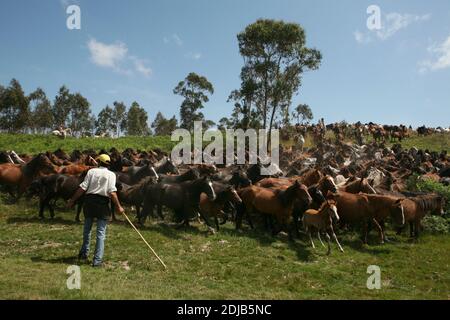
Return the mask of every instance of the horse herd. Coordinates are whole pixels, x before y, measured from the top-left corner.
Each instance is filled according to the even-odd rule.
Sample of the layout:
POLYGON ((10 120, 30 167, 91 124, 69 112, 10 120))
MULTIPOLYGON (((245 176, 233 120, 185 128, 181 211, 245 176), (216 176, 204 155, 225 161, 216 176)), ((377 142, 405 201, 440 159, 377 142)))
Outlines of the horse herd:
MULTIPOLYGON (((435 171, 445 171, 450 162, 446 154, 431 155, 397 148, 387 149, 374 144, 358 148, 346 144, 334 145, 321 144, 304 152, 296 154, 281 152, 284 162, 284 170, 273 176, 261 176, 261 164, 221 166, 208 164, 194 165, 175 165, 167 154, 158 149, 147 151, 128 149, 121 152, 114 148, 97 153, 93 150, 73 151, 70 155, 60 149, 34 156, 0 152, 0 185, 13 196, 39 197, 39 217, 44 218, 44 211, 48 208, 53 219, 56 199, 70 199, 88 170, 96 165, 95 158, 100 153, 108 153, 111 158, 110 169, 116 174, 119 200, 124 204, 135 207, 138 224, 143 227, 148 216, 161 220, 166 219, 164 207, 171 209, 180 226, 186 226, 194 219, 202 219, 211 230, 220 230, 220 226, 229 220, 234 222, 236 229, 241 229, 244 222, 251 228, 263 228, 275 235, 284 230, 290 239, 301 236, 301 226, 315 248, 312 236, 316 234, 323 246, 321 235, 326 235, 329 254, 331 238, 335 241, 340 251, 344 251, 334 230, 360 229, 362 241, 367 244, 369 231, 373 228, 378 232, 380 244, 389 241, 385 233, 387 221, 399 233, 409 224, 411 237, 418 237, 421 230, 421 221, 426 214, 443 214, 446 200, 440 195, 432 193, 411 193, 397 186, 396 182, 409 176, 427 160, 435 171), (405 159, 410 160, 409 167, 404 167, 405 159)), ((78 201, 76 220, 79 221, 83 198, 78 201)), ((116 219, 113 211, 112 220, 116 219)))

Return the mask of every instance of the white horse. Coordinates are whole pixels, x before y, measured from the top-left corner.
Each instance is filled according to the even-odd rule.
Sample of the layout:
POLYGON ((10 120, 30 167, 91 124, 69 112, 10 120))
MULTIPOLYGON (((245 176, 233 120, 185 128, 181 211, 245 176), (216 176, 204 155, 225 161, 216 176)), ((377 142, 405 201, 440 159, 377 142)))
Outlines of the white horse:
POLYGON ((70 128, 66 128, 68 129, 64 129, 56 130, 52 131, 52 135, 57 136, 63 139, 65 139, 67 135, 71 136, 72 134, 72 132, 70 128))
POLYGON ((102 133, 98 135, 94 135, 94 138, 103 138, 108 136, 108 133, 106 132, 102 132, 102 133))

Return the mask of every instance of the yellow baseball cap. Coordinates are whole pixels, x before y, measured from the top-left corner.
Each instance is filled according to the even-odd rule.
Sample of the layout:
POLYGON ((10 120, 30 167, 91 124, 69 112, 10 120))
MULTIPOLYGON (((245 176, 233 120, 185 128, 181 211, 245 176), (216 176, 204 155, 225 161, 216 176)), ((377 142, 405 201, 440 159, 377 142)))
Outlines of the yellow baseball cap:
POLYGON ((107 164, 109 165, 111 160, 109 155, 105 154, 102 154, 98 156, 96 160, 101 162, 102 163, 107 164))

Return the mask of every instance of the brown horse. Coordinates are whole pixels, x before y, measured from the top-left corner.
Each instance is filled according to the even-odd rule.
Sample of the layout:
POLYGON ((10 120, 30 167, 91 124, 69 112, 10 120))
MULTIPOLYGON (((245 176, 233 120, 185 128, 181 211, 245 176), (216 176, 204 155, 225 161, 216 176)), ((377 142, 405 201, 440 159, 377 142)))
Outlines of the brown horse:
POLYGON ((62 167, 59 169, 59 173, 67 175, 71 175, 76 176, 81 175, 85 173, 89 170, 96 167, 97 166, 89 166, 81 164, 73 164, 66 166, 62 167))
POLYGON ((24 193, 27 187, 31 184, 33 180, 42 175, 46 174, 57 173, 53 165, 49 159, 43 153, 39 154, 26 164, 20 165, 16 165, 8 163, 4 164, 0 164, 0 184, 5 185, 9 188, 10 195, 14 195, 10 188, 18 187, 17 198, 19 198, 24 193))
MULTIPOLYGON (((426 214, 434 212, 441 215, 444 213, 444 199, 442 196, 431 194, 432 195, 427 195, 410 198, 398 199, 396 203, 398 207, 402 205, 405 218, 405 222, 409 223, 410 237, 419 238, 419 230, 421 225, 421 221, 426 214)), ((397 234, 400 234, 403 228, 397 228, 397 234)))
POLYGON ((320 237, 320 231, 325 232, 327 238, 328 244, 328 250, 327 254, 331 253, 330 239, 330 235, 335 240, 341 252, 345 252, 344 251, 338 240, 336 235, 333 229, 333 218, 339 221, 339 216, 337 211, 336 202, 333 200, 327 200, 320 206, 319 210, 311 209, 307 210, 304 214, 302 219, 305 230, 308 234, 311 242, 312 247, 315 248, 311 233, 313 228, 317 230, 318 237, 322 245, 324 245, 320 237))
POLYGON ((403 205, 398 203, 399 198, 387 195, 367 194, 367 198, 369 202, 371 220, 379 231, 380 238, 380 242, 383 243, 387 240, 385 233, 384 222, 390 217, 394 225, 401 226, 405 225, 405 218, 403 205))
POLYGON ((53 164, 57 166, 61 166, 64 165, 64 161, 61 160, 51 152, 49 151, 48 150, 45 154, 53 164))
POLYGON ((271 188, 275 187, 275 188, 283 186, 290 186, 294 183, 296 179, 286 178, 265 178, 255 183, 255 187, 256 186, 267 188, 271 188))
POLYGON ((401 209, 399 211, 395 203, 398 198, 388 196, 361 194, 356 194, 340 191, 336 194, 329 193, 327 197, 336 200, 339 214, 341 219, 341 223, 350 225, 361 224, 363 229, 362 238, 363 242, 367 244, 368 231, 369 223, 373 223, 376 227, 379 233, 380 243, 384 243, 385 239, 383 224, 386 219, 391 216, 396 224, 404 224, 404 216, 401 209))
POLYGON ((307 186, 308 187, 317 183, 322 179, 324 175, 323 176, 322 172, 317 169, 310 169, 301 175, 299 179, 301 183, 307 186))
MULTIPOLYGON (((295 200, 300 200, 309 204, 313 201, 306 186, 296 181, 291 186, 287 187, 281 187, 278 189, 273 189, 254 186, 250 186, 242 189, 238 192, 243 202, 246 214, 248 218, 250 212, 258 212, 275 218, 281 227, 288 230, 290 239, 292 235, 290 226, 292 221, 292 213, 295 200)), ((243 213, 239 209, 236 221, 236 227, 239 228, 242 220, 243 213)))
POLYGON ((377 193, 373 187, 370 184, 367 178, 359 178, 341 187, 339 187, 339 191, 342 191, 350 193, 356 194, 360 192, 368 194, 375 194, 377 193))
POLYGON ((336 193, 338 190, 333 178, 329 175, 325 175, 318 181, 317 185, 318 191, 319 189, 322 193, 324 195, 328 194, 328 192, 336 193))

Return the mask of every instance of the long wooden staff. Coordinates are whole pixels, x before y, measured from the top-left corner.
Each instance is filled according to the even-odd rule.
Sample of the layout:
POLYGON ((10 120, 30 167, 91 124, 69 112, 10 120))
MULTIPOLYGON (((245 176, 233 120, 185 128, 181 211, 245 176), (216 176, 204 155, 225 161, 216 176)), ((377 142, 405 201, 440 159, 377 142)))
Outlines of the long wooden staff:
POLYGON ((139 231, 134 225, 125 213, 124 211, 123 214, 124 215, 126 219, 133 228, 139 235, 152 252, 163 266, 164 266, 165 269, 167 269, 167 267, 163 261, 161 259, 156 253, 154 250, 145 239, 139 231))

